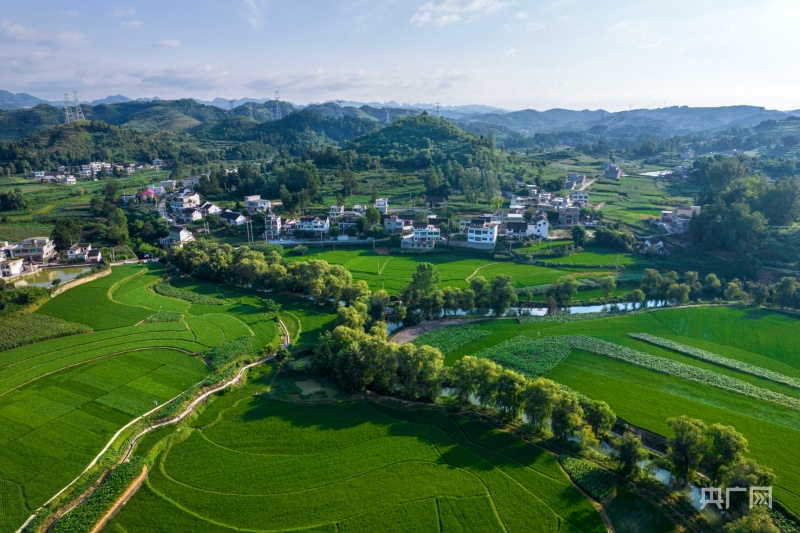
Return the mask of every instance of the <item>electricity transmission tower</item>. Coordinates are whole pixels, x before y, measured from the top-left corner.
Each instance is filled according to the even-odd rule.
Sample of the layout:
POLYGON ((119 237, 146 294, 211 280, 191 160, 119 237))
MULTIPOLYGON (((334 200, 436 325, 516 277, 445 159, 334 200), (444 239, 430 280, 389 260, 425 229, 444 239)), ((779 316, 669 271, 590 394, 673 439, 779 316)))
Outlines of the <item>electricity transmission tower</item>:
POLYGON ((79 103, 77 90, 73 92, 74 100, 74 112, 75 120, 86 120, 81 107, 79 103))
POLYGON ((64 93, 64 105, 65 121, 65 125, 75 121, 75 118, 72 112, 72 108, 69 99, 68 93, 64 93))

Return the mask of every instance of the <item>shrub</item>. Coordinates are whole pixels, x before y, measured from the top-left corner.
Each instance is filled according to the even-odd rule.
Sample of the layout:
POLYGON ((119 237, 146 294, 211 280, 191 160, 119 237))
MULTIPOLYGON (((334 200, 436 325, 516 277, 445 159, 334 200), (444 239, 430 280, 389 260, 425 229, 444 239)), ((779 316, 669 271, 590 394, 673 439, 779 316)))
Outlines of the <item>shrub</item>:
POLYGON ((308 247, 303 245, 298 245, 293 248, 289 253, 292 255, 301 256, 305 256, 308 252, 308 247))

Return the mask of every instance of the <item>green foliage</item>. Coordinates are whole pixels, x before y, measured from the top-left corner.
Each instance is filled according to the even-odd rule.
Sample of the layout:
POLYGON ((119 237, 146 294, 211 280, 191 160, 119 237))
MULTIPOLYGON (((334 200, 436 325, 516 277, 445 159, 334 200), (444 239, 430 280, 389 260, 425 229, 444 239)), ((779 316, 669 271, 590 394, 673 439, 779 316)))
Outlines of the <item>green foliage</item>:
POLYGON ((561 464, 575 483, 596 501, 601 503, 614 495, 618 484, 618 480, 615 474, 600 466, 587 460, 563 455, 558 458, 561 464))
POLYGON ((129 461, 121 464, 114 469, 103 484, 87 499, 61 518, 51 530, 55 533, 82 533, 92 530, 100 520, 112 507, 132 484, 141 473, 145 463, 143 458, 134 455, 129 461))
POLYGON ((439 349, 442 353, 446 355, 461 347, 489 334, 489 331, 481 329, 471 324, 450 326, 429 331, 421 335, 412 341, 416 346, 427 345, 439 349))
POLYGON ((205 353, 209 368, 213 370, 217 370, 247 352, 250 346, 251 337, 241 337, 223 343, 213 347, 205 353))
POLYGON ((487 358, 502 365, 532 377, 542 376, 548 372, 566 358, 569 354, 571 348, 556 338, 533 338, 520 335, 509 340, 476 353, 474 357, 487 358))
POLYGON ((796 388, 800 389, 800 379, 790 377, 782 374, 733 359, 722 356, 697 348, 645 333, 628 334, 627 336, 701 360, 757 377, 796 388))
POLYGON ((230 303, 226 300, 218 298, 214 298, 191 291, 177 288, 168 282, 160 282, 153 285, 153 290, 158 294, 187 301, 193 304, 206 305, 226 305, 230 303))
POLYGON ((89 332, 93 330, 87 326, 65 321, 57 318, 44 315, 23 313, 14 315, 0 319, 0 351, 8 350, 12 348, 53 338, 89 332))
POLYGON ((164 311, 162 310, 144 320, 144 323, 161 323, 176 322, 181 321, 183 317, 182 313, 171 311, 164 311))

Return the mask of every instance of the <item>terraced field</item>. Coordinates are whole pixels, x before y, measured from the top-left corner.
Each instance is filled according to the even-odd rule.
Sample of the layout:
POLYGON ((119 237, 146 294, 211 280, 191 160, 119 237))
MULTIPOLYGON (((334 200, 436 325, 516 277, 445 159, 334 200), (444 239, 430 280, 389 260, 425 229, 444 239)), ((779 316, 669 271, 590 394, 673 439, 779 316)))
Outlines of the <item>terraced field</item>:
POLYGON ((128 265, 114 268, 112 274, 66 292, 43 305, 38 313, 68 320, 80 320, 93 328, 93 332, 51 339, 0 353, 0 509, 10 509, 0 523, 0 531, 14 531, 30 513, 78 475, 118 429, 132 419, 175 397, 207 375, 209 371, 199 354, 224 341, 243 336, 252 336, 252 346, 259 349, 275 341, 278 330, 275 323, 250 302, 231 300, 228 306, 201 306, 196 309, 189 302, 159 296, 147 288, 163 274, 160 266, 128 265), (177 313, 175 322, 145 323, 145 319, 161 311, 177 313))
MULTIPOLYGON (((361 402, 298 404, 282 402, 268 397, 271 375, 264 368, 262 376, 252 376, 244 389, 215 398, 198 419, 179 433, 171 432, 170 445, 156 456, 147 483, 108 526, 111 531, 227 531, 232 528, 256 531, 285 531, 302 529, 314 531, 606 531, 601 519, 591 502, 572 486, 554 458, 541 449, 478 423, 431 410, 394 409, 361 402)), ((136 450, 144 454, 155 438, 136 450)))
MULTIPOLYGON (((505 342, 512 342, 519 336, 536 338, 560 335, 583 335, 596 338, 702 370, 697 375, 710 372, 793 398, 800 398, 800 391, 791 386, 758 376, 747 366, 738 369, 729 361, 721 365, 628 337, 627 333, 646 333, 774 372, 790 378, 800 378, 800 359, 796 348, 800 345, 800 321, 793 315, 765 310, 709 307, 692 309, 662 310, 643 314, 561 323, 547 322, 519 323, 515 320, 501 320, 479 323, 473 327, 486 330, 487 334, 452 351, 446 358, 449 365, 465 354, 483 353, 490 357, 504 357, 510 351, 505 342)), ((684 415, 702 419, 708 424, 719 423, 736 427, 748 439, 753 458, 773 469, 777 476, 775 496, 795 513, 800 513, 800 467, 796 460, 796 450, 800 448, 800 417, 795 409, 769 401, 754 398, 662 372, 658 372, 590 351, 575 349, 545 375, 592 398, 606 401, 619 416, 628 422, 663 435, 669 435, 670 430, 665 422, 667 418, 684 415)), ((549 352, 544 352, 540 362, 535 351, 528 354, 524 351, 513 354, 516 369, 524 371, 547 367, 549 352)))

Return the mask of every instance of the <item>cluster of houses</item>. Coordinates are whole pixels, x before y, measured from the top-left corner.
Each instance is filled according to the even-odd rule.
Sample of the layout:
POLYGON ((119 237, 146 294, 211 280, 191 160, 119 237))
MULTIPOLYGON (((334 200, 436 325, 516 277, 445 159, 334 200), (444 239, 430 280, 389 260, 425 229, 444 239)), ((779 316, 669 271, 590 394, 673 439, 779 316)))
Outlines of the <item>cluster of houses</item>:
MULTIPOLYGON (((23 274, 36 271, 38 265, 48 262, 56 258, 57 254, 56 245, 50 237, 32 237, 17 243, 5 241, 0 241, 0 278, 13 278, 23 274)), ((102 260, 101 250, 92 248, 91 244, 76 244, 67 251, 67 259, 71 262, 98 263, 102 260)))
POLYGON ((667 234, 682 234, 688 231, 692 217, 701 212, 701 206, 679 206, 672 210, 666 210, 662 211, 659 219, 654 219, 654 223, 657 225, 660 233, 667 234))
POLYGON ((574 226, 580 223, 580 208, 589 204, 589 196, 587 192, 579 190, 572 190, 567 197, 555 196, 549 192, 539 192, 535 185, 526 185, 530 193, 526 196, 512 195, 509 210, 509 215, 517 215, 521 218, 528 209, 535 208, 538 216, 546 212, 554 212, 558 214, 558 224, 562 226, 574 226))

